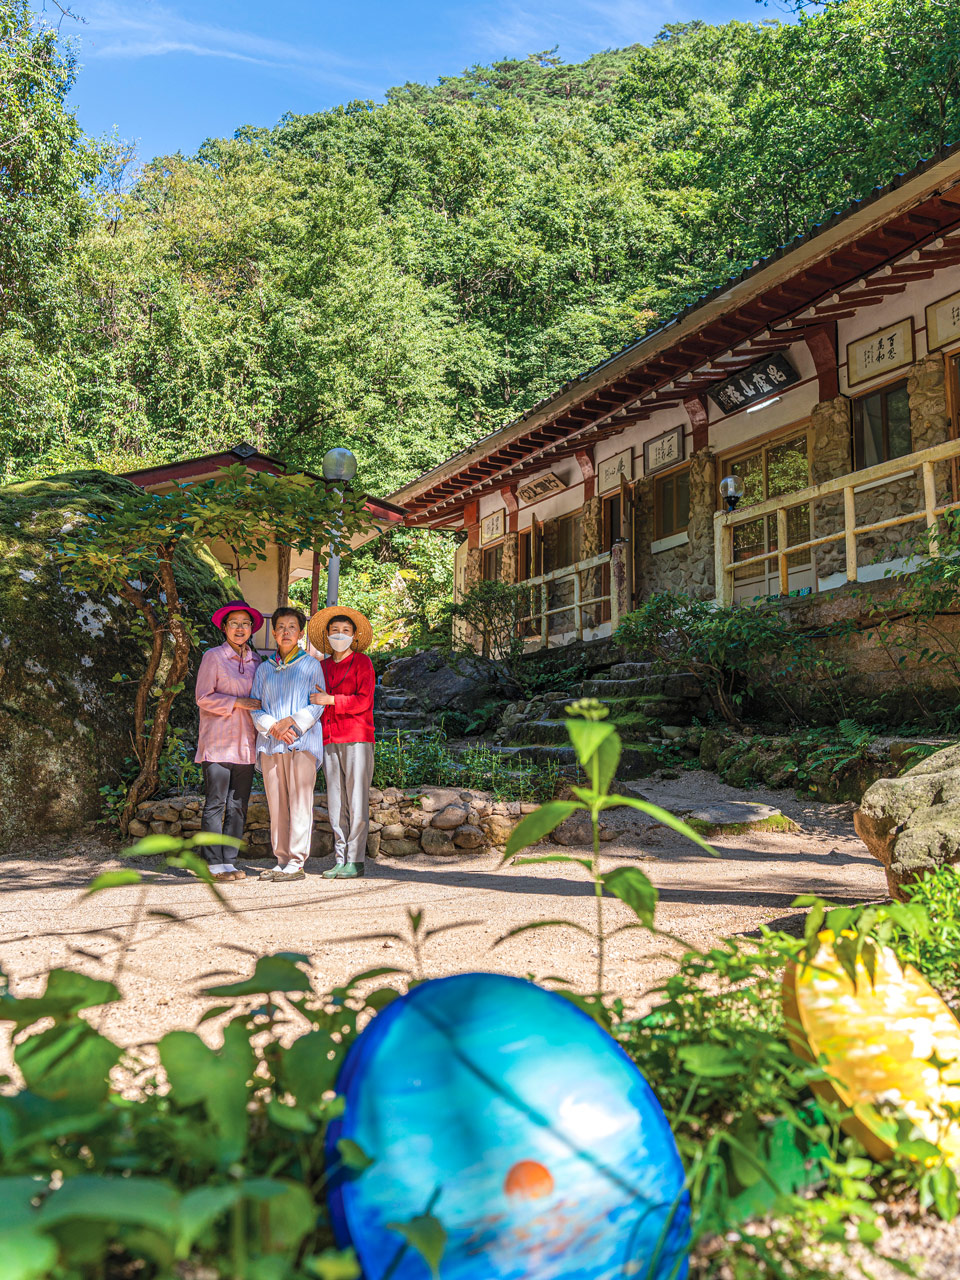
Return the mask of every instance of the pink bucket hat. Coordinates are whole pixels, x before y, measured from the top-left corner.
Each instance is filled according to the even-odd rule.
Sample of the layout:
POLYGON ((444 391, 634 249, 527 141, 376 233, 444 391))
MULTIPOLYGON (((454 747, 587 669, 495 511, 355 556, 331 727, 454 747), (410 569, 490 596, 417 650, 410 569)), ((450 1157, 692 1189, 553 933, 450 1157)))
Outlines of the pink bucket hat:
POLYGON ((228 603, 218 609, 213 613, 211 621, 218 629, 222 629, 225 619, 232 611, 244 611, 249 615, 252 621, 254 634, 263 626, 264 618, 259 610, 241 600, 236 600, 228 603))

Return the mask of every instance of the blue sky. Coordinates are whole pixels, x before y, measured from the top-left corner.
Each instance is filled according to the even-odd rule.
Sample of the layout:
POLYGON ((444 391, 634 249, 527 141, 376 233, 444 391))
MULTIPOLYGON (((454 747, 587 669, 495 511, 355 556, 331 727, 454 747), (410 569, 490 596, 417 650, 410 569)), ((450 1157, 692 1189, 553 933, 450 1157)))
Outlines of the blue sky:
MULTIPOLYGON (((751 0, 433 0, 154 0, 70 0, 85 22, 62 21, 61 30, 75 41, 82 71, 72 96, 81 125, 92 135, 107 133, 116 125, 122 138, 137 139, 140 158, 182 150, 191 154, 207 136, 229 136, 241 124, 273 125, 284 112, 309 113, 357 98, 381 99, 386 88, 410 80, 433 83, 438 76, 456 74, 469 64, 558 46, 563 59, 576 62, 601 49, 649 41, 665 23, 695 19, 756 21, 784 14, 775 4, 765 7, 751 0)), ((35 0, 36 8, 51 22, 60 17, 51 0, 35 0)))

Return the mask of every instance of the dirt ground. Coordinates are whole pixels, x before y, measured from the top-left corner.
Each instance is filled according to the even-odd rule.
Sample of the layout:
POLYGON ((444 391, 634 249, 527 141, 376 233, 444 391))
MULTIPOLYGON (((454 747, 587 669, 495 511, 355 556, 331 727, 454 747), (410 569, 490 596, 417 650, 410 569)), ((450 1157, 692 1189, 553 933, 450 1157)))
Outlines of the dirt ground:
MULTIPOLYGON (((596 910, 592 887, 576 864, 502 867, 496 855, 370 861, 363 881, 325 881, 318 875, 329 863, 308 864, 308 879, 287 884, 257 881, 258 862, 247 863, 251 878, 222 887, 229 912, 189 875, 163 869, 152 877, 148 891, 131 885, 84 898, 85 885, 101 870, 123 865, 116 848, 89 839, 18 851, 0 859, 4 890, 0 904, 0 961, 15 994, 34 994, 49 967, 69 965, 99 977, 118 977, 125 999, 105 1012, 101 1030, 126 1045, 155 1039, 171 1028, 192 1026, 210 1002, 197 996, 207 974, 242 976, 252 970, 253 956, 278 950, 308 953, 324 990, 369 967, 410 965, 411 955, 403 943, 370 935, 408 932, 407 913, 423 910, 426 928, 458 924, 427 942, 422 953, 426 976, 476 969, 542 977, 557 974, 585 990, 595 990, 596 956, 592 940, 570 929, 540 929, 495 945, 520 924, 541 919, 573 921, 593 928, 596 910)), ((617 836, 602 848, 604 868, 637 861, 661 892, 657 923, 696 947, 791 916, 791 903, 798 894, 814 892, 843 903, 884 898, 884 875, 853 832, 850 807, 797 801, 791 793, 737 791, 699 770, 671 780, 638 783, 639 792, 668 808, 688 808, 717 800, 756 800, 775 805, 800 825, 796 833, 761 831, 714 840, 720 858, 710 858, 691 843, 629 809, 612 810, 605 819, 617 836)), ((605 985, 637 1010, 650 1006, 649 992, 673 969, 667 944, 638 930, 621 933, 608 948, 605 985)), ((622 903, 609 899, 603 908, 609 926, 632 918, 622 903)), ((542 845, 536 852, 579 852, 542 845)))
MULTIPOLYGON (((318 985, 325 990, 368 968, 412 966, 412 955, 403 943, 383 935, 408 933, 408 912, 423 911, 426 929, 455 925, 426 942, 421 956, 425 977, 477 969, 540 977, 559 975, 583 990, 595 990, 597 958, 593 941, 570 929, 541 929, 495 944, 518 925, 540 919, 573 921, 593 929, 596 909, 592 888, 576 864, 503 867, 496 855, 371 861, 363 881, 324 881, 319 874, 329 863, 308 865, 308 879, 284 885, 255 879, 263 863, 249 862, 250 879, 222 887, 231 910, 216 902, 205 887, 187 874, 166 870, 154 874, 146 891, 132 885, 84 897, 85 887, 101 871, 125 865, 115 845, 87 838, 25 848, 0 858, 0 964, 16 995, 37 994, 49 967, 67 966, 118 982, 125 999, 95 1015, 100 1029, 123 1045, 153 1042, 170 1029, 190 1027, 213 1001, 197 994, 205 984, 248 975, 257 955, 282 950, 309 954, 318 985)), ((735 791, 710 774, 691 770, 670 781, 643 780, 634 791, 668 809, 688 809, 721 800, 751 800, 774 805, 798 824, 797 832, 758 831, 714 839, 719 858, 710 858, 685 839, 625 808, 605 815, 615 838, 601 847, 604 869, 637 861, 659 890, 658 925, 699 948, 766 923, 796 929, 804 916, 790 905, 801 893, 815 893, 843 903, 885 899, 884 874, 853 832, 852 806, 799 801, 790 792, 735 791)), ((608 950, 605 989, 619 993, 632 1010, 643 1011, 656 1000, 650 993, 674 968, 670 944, 634 929, 617 936, 608 950)), ((892 1256, 923 1259, 917 1273, 929 1280, 960 1275, 960 1228, 913 1221, 907 1212, 889 1231, 883 1243, 892 1256)), ((607 928, 632 918, 622 903, 604 900, 607 928)), ((9 1067, 9 1037, 0 1032, 0 1071, 9 1067)), ((877 1280, 893 1280, 895 1269, 868 1263, 877 1280)), ((576 849, 542 845, 536 852, 578 853, 576 849)), ((216 1019, 202 1029, 215 1041, 216 1019)), ((133 864, 149 870, 154 860, 133 864)))

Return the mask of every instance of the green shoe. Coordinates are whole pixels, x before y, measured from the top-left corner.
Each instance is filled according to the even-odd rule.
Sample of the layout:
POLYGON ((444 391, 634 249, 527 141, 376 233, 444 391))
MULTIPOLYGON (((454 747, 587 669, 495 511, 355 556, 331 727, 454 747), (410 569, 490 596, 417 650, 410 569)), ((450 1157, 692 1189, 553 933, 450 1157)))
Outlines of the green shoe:
POLYGON ((348 862, 343 864, 337 864, 326 871, 322 873, 322 877, 330 879, 341 878, 356 878, 364 876, 364 863, 358 863, 348 862))

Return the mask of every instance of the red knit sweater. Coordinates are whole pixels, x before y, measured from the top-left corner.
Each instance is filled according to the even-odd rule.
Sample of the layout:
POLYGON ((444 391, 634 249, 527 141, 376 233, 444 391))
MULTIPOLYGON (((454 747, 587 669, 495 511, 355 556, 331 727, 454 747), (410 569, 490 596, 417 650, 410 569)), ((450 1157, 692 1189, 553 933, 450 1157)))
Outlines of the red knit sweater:
POLYGON ((324 743, 374 742, 373 702, 376 679, 373 664, 366 655, 354 652, 338 663, 331 656, 324 660, 322 666, 327 692, 333 695, 334 703, 323 708, 322 725, 324 743))

